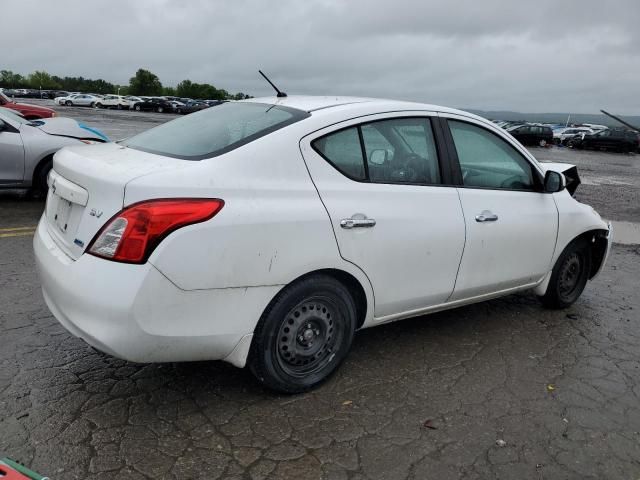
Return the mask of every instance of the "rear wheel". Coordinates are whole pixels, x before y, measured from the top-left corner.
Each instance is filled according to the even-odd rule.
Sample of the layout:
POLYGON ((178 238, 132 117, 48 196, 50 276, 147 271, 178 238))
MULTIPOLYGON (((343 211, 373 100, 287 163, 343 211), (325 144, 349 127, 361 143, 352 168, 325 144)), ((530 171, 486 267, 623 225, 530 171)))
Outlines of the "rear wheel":
POLYGON ((97 108, 103 108, 103 105, 100 103, 96 103, 95 106, 97 108))
POLYGON ((544 296, 540 297, 541 302, 548 308, 562 309, 572 305, 580 296, 586 285, 591 267, 591 257, 588 242, 583 239, 578 239, 569 244, 562 253, 553 268, 551 276, 547 290, 544 296))
POLYGON ((314 275, 298 281, 280 292, 263 314, 256 328, 251 349, 249 365, 254 375, 269 388, 286 393, 298 393, 311 389, 327 379, 348 354, 356 327, 356 306, 351 294, 343 284, 326 275, 314 275))
POLYGON ((141 107, 138 105, 137 105, 134 107, 136 111, 141 111, 141 107))
POLYGON ((158 108, 157 106, 157 111, 158 113, 162 113, 164 111, 163 107, 159 106, 158 108))
POLYGON ((66 106, 72 106, 72 102, 69 100, 68 99, 65 103, 66 106))

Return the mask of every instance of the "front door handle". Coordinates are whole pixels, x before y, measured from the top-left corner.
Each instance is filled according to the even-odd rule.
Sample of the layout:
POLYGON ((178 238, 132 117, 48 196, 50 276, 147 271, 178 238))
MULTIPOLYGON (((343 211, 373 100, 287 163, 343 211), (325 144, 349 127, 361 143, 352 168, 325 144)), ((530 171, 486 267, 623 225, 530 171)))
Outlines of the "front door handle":
POLYGON ((478 222, 494 222, 498 220, 498 216, 490 211, 488 210, 484 210, 478 215, 476 215, 475 220, 478 222))
POLYGON ((363 214, 355 214, 350 218, 340 220, 340 226, 345 229, 362 228, 368 228, 375 227, 376 223, 375 219, 368 218, 363 214))

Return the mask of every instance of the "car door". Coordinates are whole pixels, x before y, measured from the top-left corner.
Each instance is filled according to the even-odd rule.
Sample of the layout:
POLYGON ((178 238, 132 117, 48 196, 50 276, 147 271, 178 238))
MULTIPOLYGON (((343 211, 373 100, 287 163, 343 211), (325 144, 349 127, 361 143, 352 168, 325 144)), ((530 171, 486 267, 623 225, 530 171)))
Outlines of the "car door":
POLYGON ((527 157, 526 150, 511 142, 494 130, 477 121, 465 117, 450 115, 447 119, 445 133, 449 141, 451 156, 459 167, 462 180, 459 190, 466 226, 466 243, 454 292, 450 300, 461 300, 532 285, 541 280, 551 267, 550 263, 554 252, 558 225, 558 212, 552 195, 542 192, 542 173, 527 157))
POLYGON ((0 119, 0 184, 12 184, 21 183, 24 178, 24 148, 22 139, 18 129, 0 119))
POLYGON ((404 116, 397 114, 367 117, 367 121, 355 120, 321 130, 301 140, 300 146, 312 179, 328 212, 341 256, 359 267, 370 279, 375 295, 374 315, 378 321, 386 321, 403 312, 415 311, 433 305, 444 303, 453 291, 458 267, 464 246, 464 220, 456 188, 450 184, 450 176, 436 145, 436 139, 441 137, 439 126, 428 116, 404 116))

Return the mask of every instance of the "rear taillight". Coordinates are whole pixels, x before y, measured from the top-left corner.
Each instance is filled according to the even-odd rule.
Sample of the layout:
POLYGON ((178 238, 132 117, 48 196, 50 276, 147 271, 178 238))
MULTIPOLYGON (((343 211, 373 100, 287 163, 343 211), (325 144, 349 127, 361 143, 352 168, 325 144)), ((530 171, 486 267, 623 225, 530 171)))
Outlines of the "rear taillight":
POLYGON ((107 259, 120 262, 141 264, 145 262, 160 242, 171 233, 179 228, 209 220, 219 212, 224 205, 224 201, 219 199, 163 199, 146 201, 134 204, 126 208, 110 219, 94 238, 88 248, 88 253, 107 259))

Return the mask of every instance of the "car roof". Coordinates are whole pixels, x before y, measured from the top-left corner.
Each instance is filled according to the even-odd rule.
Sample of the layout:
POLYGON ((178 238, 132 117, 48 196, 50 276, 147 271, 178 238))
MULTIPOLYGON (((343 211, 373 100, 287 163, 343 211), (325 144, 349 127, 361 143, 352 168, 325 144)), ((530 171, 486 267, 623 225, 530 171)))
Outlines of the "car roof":
POLYGON ((340 96, 314 96, 292 95, 285 97, 262 97, 243 100, 240 102, 251 102, 278 105, 289 107, 305 111, 311 113, 324 110, 329 110, 341 107, 355 106, 362 107, 362 110, 367 110, 385 112, 385 111, 422 110, 456 114, 462 115, 479 119, 486 120, 473 114, 452 108, 429 104, 415 102, 395 100, 362 97, 340 96))

